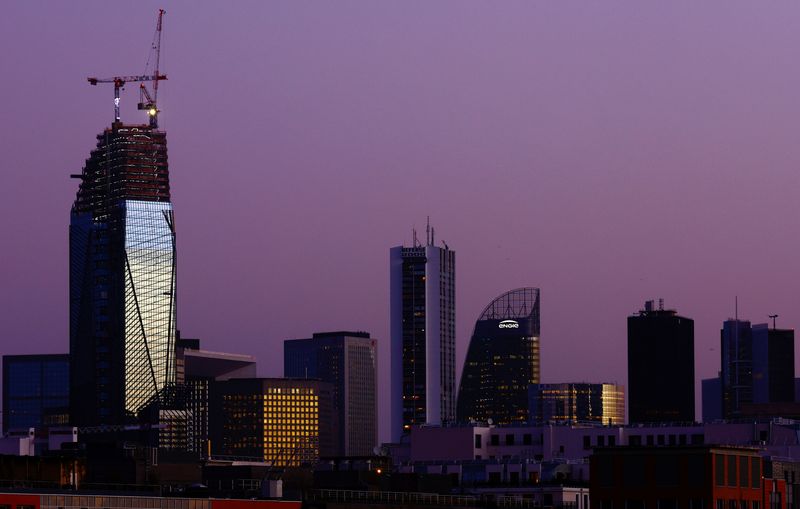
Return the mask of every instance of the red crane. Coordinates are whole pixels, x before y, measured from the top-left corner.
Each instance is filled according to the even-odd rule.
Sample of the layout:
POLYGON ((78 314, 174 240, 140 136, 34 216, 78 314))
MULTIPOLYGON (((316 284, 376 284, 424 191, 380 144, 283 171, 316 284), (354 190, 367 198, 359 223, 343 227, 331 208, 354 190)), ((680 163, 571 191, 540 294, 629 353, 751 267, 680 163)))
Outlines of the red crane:
MULTIPOLYGON (((120 91, 127 82, 140 82, 140 99, 138 105, 138 110, 146 110, 151 127, 158 127, 157 117, 160 110, 157 106, 158 84, 159 80, 166 80, 167 76, 159 73, 161 42, 162 22, 165 9, 159 10, 156 30, 151 48, 155 55, 154 70, 151 74, 124 76, 117 76, 109 78, 100 78, 92 77, 86 78, 91 85, 96 85, 100 83, 114 83, 114 104, 115 122, 120 122, 120 91), (152 95, 146 86, 145 82, 153 82, 152 95)), ((149 66, 149 58, 147 66, 149 66)))

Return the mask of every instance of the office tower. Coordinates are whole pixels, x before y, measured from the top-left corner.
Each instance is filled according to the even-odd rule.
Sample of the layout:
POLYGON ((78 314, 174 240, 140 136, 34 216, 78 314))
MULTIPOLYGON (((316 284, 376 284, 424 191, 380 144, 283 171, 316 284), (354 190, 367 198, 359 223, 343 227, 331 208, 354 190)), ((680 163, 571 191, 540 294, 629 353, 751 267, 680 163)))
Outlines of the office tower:
POLYGON ((693 422, 695 414, 694 381, 694 320, 677 315, 676 310, 663 310, 663 300, 655 310, 652 301, 648 301, 639 313, 628 318, 628 373, 629 419, 630 423, 651 422, 693 422))
POLYGON ((295 466, 318 461, 320 457, 333 456, 338 446, 334 403, 330 384, 319 380, 266 378, 220 380, 211 385, 211 417, 210 422, 211 448, 214 455, 230 456, 266 461, 277 467, 295 466))
POLYGON ((36 428, 48 426, 63 426, 69 423, 69 356, 65 354, 51 354, 47 355, 3 355, 3 383, 2 387, 3 425, 2 429, 5 436, 12 429, 36 428))
POLYGON ((175 231, 169 184, 165 133, 145 125, 128 125, 116 122, 97 137, 97 143, 78 178, 80 182, 70 219, 70 413, 75 426, 116 425, 128 423, 165 388, 175 383, 175 231))
POLYGON ((433 229, 429 227, 425 246, 418 243, 415 233, 413 247, 398 246, 390 250, 391 377, 392 425, 392 439, 398 441, 403 433, 408 432, 412 425, 449 423, 454 420, 456 396, 455 377, 455 254, 444 242, 442 247, 435 246, 433 229))
POLYGON ((313 333, 312 338, 288 340, 284 342, 284 376, 291 378, 301 378, 318 379, 330 383, 335 405, 338 409, 338 447, 337 456, 371 456, 378 441, 377 428, 377 347, 375 339, 370 338, 369 332, 339 332, 313 333))
POLYGON ((753 354, 752 329, 749 321, 734 319, 724 321, 721 333, 721 370, 720 374, 722 391, 722 405, 723 417, 727 419, 741 416, 742 406, 753 403, 753 379, 752 364, 753 354))
POLYGON ((768 405, 795 402, 794 381, 794 330, 770 328, 765 324, 751 325, 749 321, 730 319, 723 323, 721 334, 721 369, 720 376, 722 407, 722 417, 729 419, 734 419, 753 415, 782 414, 787 417, 789 412, 794 416, 797 412, 797 408, 792 407, 768 405))
POLYGON ((530 422, 541 423, 595 423, 605 425, 620 425, 625 423, 625 404, 624 387, 616 384, 598 383, 556 383, 554 384, 534 384, 530 386, 530 422))
POLYGON ((766 323, 752 326, 753 364, 753 402, 758 404, 763 403, 786 403, 795 401, 794 382, 795 367, 794 362, 794 331, 790 329, 783 329, 769 328, 766 323))
POLYGON ((200 349, 199 340, 179 338, 177 343, 178 377, 178 386, 182 386, 185 392, 186 409, 189 415, 190 435, 187 448, 189 452, 199 453, 204 457, 209 456, 210 412, 210 395, 211 385, 218 381, 223 381, 235 378, 256 378, 256 358, 246 355, 206 351, 200 349))
POLYGON ((458 395, 457 416, 460 422, 474 421, 507 424, 528 419, 529 411, 528 386, 540 382, 540 292, 538 288, 520 288, 505 293, 496 298, 484 309, 476 322, 466 357, 458 395))

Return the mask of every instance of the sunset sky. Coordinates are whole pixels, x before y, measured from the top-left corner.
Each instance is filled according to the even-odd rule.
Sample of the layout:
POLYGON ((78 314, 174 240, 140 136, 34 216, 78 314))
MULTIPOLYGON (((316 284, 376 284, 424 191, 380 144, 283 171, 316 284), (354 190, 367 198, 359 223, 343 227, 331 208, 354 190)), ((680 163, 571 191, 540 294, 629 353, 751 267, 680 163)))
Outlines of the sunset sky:
MULTIPOLYGON (((167 135, 178 244, 178 326, 186 337, 200 337, 204 349, 252 354, 259 358, 259 375, 282 376, 282 340, 327 330, 367 330, 380 340, 381 421, 388 420, 389 247, 411 243, 412 227, 424 232, 426 215, 456 255, 458 376, 474 322, 485 305, 504 291, 525 285, 542 288, 542 381, 626 381, 626 317, 652 298, 695 320, 696 385, 719 370, 719 329, 739 298, 739 317, 759 323, 778 313, 778 327, 795 328, 800 316, 800 2, 642 1, 592 2, 369 2, 21 2, 5 2, 0 20, 0 144, 2 148, 0 200, 0 334, 3 354, 67 352, 68 348, 68 221, 79 174, 99 132, 113 120, 112 87, 90 87, 85 79, 143 72, 159 6, 165 8, 160 122, 167 135)), ((135 84, 123 92, 123 121, 142 122, 135 84)))

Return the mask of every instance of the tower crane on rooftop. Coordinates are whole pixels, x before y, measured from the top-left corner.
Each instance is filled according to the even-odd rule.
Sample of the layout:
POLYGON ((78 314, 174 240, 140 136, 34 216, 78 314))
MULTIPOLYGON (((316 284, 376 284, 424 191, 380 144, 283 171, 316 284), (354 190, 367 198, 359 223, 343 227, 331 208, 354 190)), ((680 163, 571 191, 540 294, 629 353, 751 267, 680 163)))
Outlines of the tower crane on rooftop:
POLYGON ((157 116, 160 111, 157 106, 158 86, 159 81, 168 79, 166 75, 159 73, 161 45, 162 22, 165 10, 160 8, 150 55, 155 55, 153 70, 151 74, 146 73, 150 63, 150 56, 146 65, 145 74, 140 75, 117 76, 109 78, 100 78, 92 77, 86 78, 91 85, 97 85, 101 83, 112 83, 114 87, 114 105, 115 123, 120 122, 120 90, 124 88, 126 83, 136 82, 140 83, 139 91, 140 95, 138 106, 138 110, 145 110, 149 118, 150 127, 157 128, 158 124, 157 116), (152 94, 144 83, 152 82, 152 94))

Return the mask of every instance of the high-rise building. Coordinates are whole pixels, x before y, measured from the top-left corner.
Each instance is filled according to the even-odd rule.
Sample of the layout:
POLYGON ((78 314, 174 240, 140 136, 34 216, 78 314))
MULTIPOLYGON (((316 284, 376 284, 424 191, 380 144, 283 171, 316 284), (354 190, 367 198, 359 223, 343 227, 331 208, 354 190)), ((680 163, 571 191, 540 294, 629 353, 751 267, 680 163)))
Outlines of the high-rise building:
POLYGON ((70 220, 70 414, 75 425, 117 425, 129 422, 163 390, 175 382, 176 283, 175 226, 170 194, 165 133, 147 125, 128 125, 116 122, 97 137, 97 145, 88 158, 80 175, 75 175, 80 181, 70 220))
POLYGON ((217 381, 211 385, 210 424, 211 447, 213 455, 255 459, 266 461, 277 467, 295 466, 318 461, 322 457, 334 456, 337 449, 335 409, 330 384, 319 380, 275 378, 251 378, 217 381))
POLYGON ((530 386, 530 422, 545 423, 596 423, 606 425, 620 425, 625 423, 625 404, 624 387, 616 384, 598 383, 556 383, 554 384, 535 384, 530 386))
POLYGON ((2 429, 4 435, 15 429, 37 428, 47 426, 63 426, 68 423, 69 413, 69 356, 65 354, 49 354, 45 355, 3 355, 3 383, 2 388, 3 422, 2 429))
POLYGON ((418 243, 415 236, 413 247, 394 246, 390 251, 391 382, 392 422, 392 439, 396 441, 414 425, 448 423, 455 419, 456 388, 455 379, 455 252, 443 243, 443 247, 435 247, 433 230, 429 227, 425 246, 418 243))
POLYGON ((457 417, 460 422, 476 421, 503 424, 527 421, 529 414, 528 388, 530 384, 538 384, 540 380, 540 294, 539 288, 520 288, 505 293, 496 298, 483 310, 476 323, 470 342, 462 374, 457 403, 457 417))
POLYGON ((288 340, 284 342, 284 377, 318 379, 330 383, 333 396, 338 412, 338 447, 337 456, 369 456, 374 454, 374 448, 378 443, 377 426, 377 343, 369 333, 340 331, 313 334, 312 338, 288 340))
POLYGON ((629 419, 630 423, 657 422, 693 422, 695 415, 694 378, 694 320, 677 315, 676 310, 663 310, 663 303, 656 310, 652 301, 648 301, 639 313, 628 318, 628 375, 629 419))
POLYGON ((720 374, 722 394, 722 411, 724 419, 735 418, 741 416, 742 406, 753 402, 753 373, 752 369, 753 351, 751 322, 735 319, 729 319, 724 322, 721 332, 721 369, 720 374))

